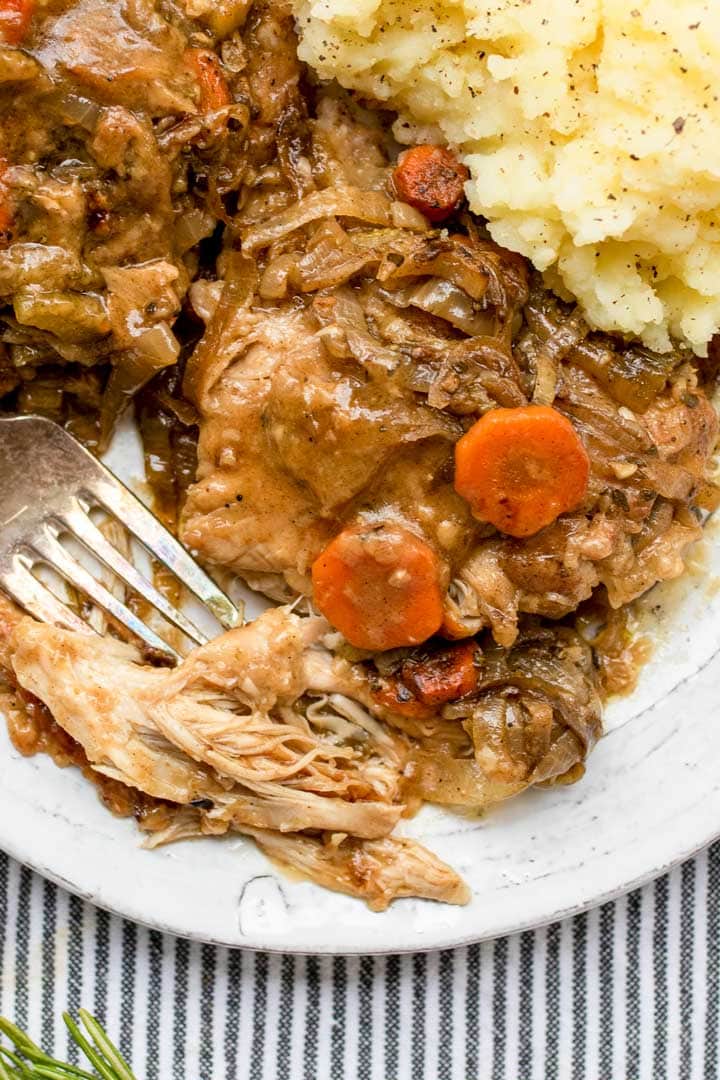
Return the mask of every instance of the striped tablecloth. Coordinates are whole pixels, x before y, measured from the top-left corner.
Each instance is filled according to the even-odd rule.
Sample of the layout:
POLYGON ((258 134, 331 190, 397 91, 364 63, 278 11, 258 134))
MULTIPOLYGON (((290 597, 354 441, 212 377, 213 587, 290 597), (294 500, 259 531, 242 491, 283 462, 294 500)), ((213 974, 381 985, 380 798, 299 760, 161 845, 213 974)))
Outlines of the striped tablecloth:
POLYGON ((547 928, 456 951, 383 958, 306 958, 235 951, 190 943, 135 926, 72 897, 0 854, 1 1009, 55 1053, 69 1053, 60 1014, 83 1005, 97 1013, 143 1080, 523 1080, 715 1080, 719 1077, 718 1034, 720 963, 720 843, 671 874, 616 902, 547 928))

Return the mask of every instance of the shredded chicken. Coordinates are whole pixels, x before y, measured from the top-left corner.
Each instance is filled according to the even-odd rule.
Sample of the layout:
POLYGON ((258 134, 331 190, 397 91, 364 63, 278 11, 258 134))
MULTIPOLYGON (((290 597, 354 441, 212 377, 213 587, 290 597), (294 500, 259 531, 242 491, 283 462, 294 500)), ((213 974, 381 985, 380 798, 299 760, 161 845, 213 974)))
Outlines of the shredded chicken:
POLYGON ((276 833, 250 833, 266 854, 312 880, 329 888, 363 898, 373 910, 382 911, 396 898, 414 896, 461 905, 469 902, 470 892, 460 878, 436 856, 411 839, 392 837, 361 843, 351 838, 338 838, 323 842, 302 836, 293 837, 290 841, 276 833))
MULTIPOLYGON (((363 899, 373 911, 384 911, 393 900, 404 897, 416 897, 462 905, 470 900, 469 890, 456 873, 425 847, 407 838, 388 837, 379 840, 359 841, 344 834, 328 834, 322 838, 299 834, 289 835, 267 830, 239 826, 234 830, 253 838, 262 851, 281 867, 327 888, 363 899)), ((196 810, 185 808, 173 814, 170 822, 160 831, 149 833, 145 846, 153 849, 162 844, 208 835, 207 825, 196 810)))
MULTIPOLYGON (((316 733, 302 712, 292 707, 300 696, 316 690, 303 675, 303 652, 314 648, 324 625, 321 620, 300 618, 278 609, 194 652, 181 666, 171 671, 140 664, 135 649, 111 639, 78 635, 25 620, 16 631, 12 667, 21 686, 45 702, 57 722, 82 745, 94 768, 156 797, 185 805, 199 799, 213 801, 210 817, 227 823, 236 820, 283 830, 308 828, 347 831, 358 836, 382 836, 391 830, 402 811, 396 764, 377 761, 375 743, 364 729, 351 744, 338 745, 331 737, 316 733)), ((322 690, 337 680, 338 691, 346 687, 342 676, 322 670, 322 690)), ((309 666, 311 675, 319 669, 315 662, 309 666)))
POLYGON ((94 770, 171 803, 196 808, 197 831, 213 834, 231 828, 253 835, 271 855, 303 870, 314 879, 383 907, 395 896, 418 895, 464 903, 467 892, 455 874, 418 845, 399 840, 377 843, 393 829, 403 809, 399 768, 406 753, 405 739, 384 733, 375 741, 372 717, 338 739, 330 728, 315 730, 310 709, 300 707, 304 695, 362 691, 363 677, 325 652, 319 638, 328 629, 320 619, 305 619, 279 608, 197 650, 174 671, 141 664, 134 648, 110 639, 72 633, 24 619, 14 631, 12 665, 19 685, 43 701, 59 724, 81 744, 94 770), (354 837, 335 848, 334 842, 286 835, 304 830, 354 837))

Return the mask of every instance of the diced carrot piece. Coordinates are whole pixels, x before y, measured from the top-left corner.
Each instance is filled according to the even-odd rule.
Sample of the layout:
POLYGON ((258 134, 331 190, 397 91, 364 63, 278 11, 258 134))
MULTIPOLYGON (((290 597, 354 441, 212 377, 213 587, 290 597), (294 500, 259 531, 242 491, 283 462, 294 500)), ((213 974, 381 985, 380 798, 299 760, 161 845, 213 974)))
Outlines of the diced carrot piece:
POLYGON ((555 520, 560 514, 577 508, 582 502, 587 490, 590 467, 589 459, 580 437, 569 420, 553 407, 534 405, 515 408, 491 410, 475 423, 455 445, 455 489, 468 501, 475 516, 494 525, 501 531, 518 538, 531 536, 555 520))
POLYGON ((433 222, 442 221, 455 211, 463 198, 464 184, 469 176, 468 170, 451 151, 444 148, 430 145, 421 145, 412 148, 401 154, 393 174, 393 184, 399 198, 417 209, 433 222))
POLYGON ((440 650, 421 660, 410 659, 402 665, 402 679, 405 684, 423 704, 435 706, 459 699, 471 693, 477 685, 478 677, 476 662, 478 655, 478 649, 474 641, 440 650))
POLYGON ((434 709, 420 701, 412 693, 398 678, 383 681, 373 692, 374 701, 379 705, 398 715, 420 720, 426 720, 432 717, 434 709))
POLYGON ((427 543, 407 528, 395 523, 359 524, 347 528, 335 537, 313 564, 312 573, 315 601, 318 608, 353 646, 370 650, 382 650, 421 643, 438 630, 442 622, 443 606, 440 565, 437 556, 427 543))
POLYGON ((232 103, 233 98, 224 75, 220 61, 217 55, 209 50, 190 48, 185 51, 186 61, 195 75, 200 89, 200 98, 199 107, 201 112, 211 112, 222 108, 232 103))
POLYGON ((35 0, 0 0, 0 42, 9 45, 18 45, 22 40, 28 31, 35 7, 35 0))
POLYGON ((480 653, 475 641, 444 648, 416 659, 412 657, 404 661, 396 675, 382 679, 374 691, 374 697, 377 703, 400 715, 421 719, 429 718, 439 706, 466 696, 475 690, 478 680, 477 661, 480 653))

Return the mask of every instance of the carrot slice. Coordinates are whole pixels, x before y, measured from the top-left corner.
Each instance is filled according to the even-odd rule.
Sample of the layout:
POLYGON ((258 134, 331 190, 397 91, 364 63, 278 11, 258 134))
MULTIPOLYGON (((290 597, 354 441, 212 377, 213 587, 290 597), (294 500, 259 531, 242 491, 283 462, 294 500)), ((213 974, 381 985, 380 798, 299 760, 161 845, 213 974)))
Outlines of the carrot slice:
POLYGON ((441 626, 443 612, 440 563, 428 544, 408 529, 395 523, 379 524, 358 524, 347 528, 334 538, 312 565, 312 578, 316 605, 329 621, 357 648, 381 650, 422 643, 441 626))
POLYGON ((393 174, 393 183, 398 197, 420 211, 430 220, 434 222, 443 220, 456 210, 464 195, 464 184, 470 175, 467 168, 459 162, 455 155, 445 148, 429 145, 419 145, 401 154, 393 174))
POLYGON ((35 6, 35 0, 0 0, 0 42, 10 45, 18 45, 28 31, 35 6))
POLYGON ((185 59, 196 77, 200 91, 199 109, 202 113, 215 111, 232 103, 233 98, 222 70, 218 56, 213 51, 195 48, 188 48, 185 53, 185 59))
POLYGON ((562 514, 579 506, 586 494, 590 465, 587 453, 579 436, 569 420, 553 407, 531 405, 517 408, 491 410, 475 423, 455 445, 455 490, 468 501, 475 516, 494 525, 501 531, 520 538, 535 534, 562 514))

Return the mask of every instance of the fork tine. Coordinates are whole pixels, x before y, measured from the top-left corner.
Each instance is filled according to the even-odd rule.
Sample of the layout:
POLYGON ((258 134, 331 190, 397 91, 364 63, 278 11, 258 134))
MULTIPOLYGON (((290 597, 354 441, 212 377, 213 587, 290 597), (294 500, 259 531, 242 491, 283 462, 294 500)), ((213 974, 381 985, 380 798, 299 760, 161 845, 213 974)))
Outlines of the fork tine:
POLYGON ((11 565, 0 570, 0 583, 5 591, 27 611, 41 621, 60 626, 65 629, 88 634, 96 633, 92 627, 73 612, 53 594, 51 590, 34 577, 17 555, 11 565))
POLYGON ((73 508, 58 515, 58 520, 102 562, 120 578, 194 642, 199 645, 206 643, 208 639, 183 613, 178 610, 130 563, 93 523, 77 503, 73 508))
MULTIPOLYGON (((9 577, 11 591, 19 590, 38 610, 53 611, 47 618, 67 624, 62 602, 49 600, 51 593, 35 582, 23 554, 44 545, 44 555, 72 581, 143 640, 167 655, 175 655, 158 636, 145 628, 139 620, 60 546, 52 522, 61 522, 68 508, 85 514, 93 505, 102 507, 119 522, 195 596, 217 617, 222 626, 229 629, 241 623, 242 613, 159 522, 110 470, 57 424, 39 416, 0 418, 0 489, 2 493, 2 536, 0 540, 0 572, 9 577), (14 569, 16 564, 28 571, 25 575, 14 569)), ((86 526, 76 517, 73 523, 80 542, 85 544, 193 641, 204 641, 184 613, 177 612, 156 593, 149 593, 150 584, 127 565, 117 561, 124 557, 96 534, 88 516, 86 526)), ((86 627, 82 619, 73 619, 74 628, 86 627)))
POLYGON ((241 615, 237 608, 152 514, 114 475, 110 481, 98 475, 98 480, 88 487, 88 495, 98 500, 104 509, 117 518, 149 552, 171 571, 191 592, 207 606, 226 629, 233 629, 241 620, 241 615))
POLYGON ((65 550, 50 531, 47 530, 32 539, 30 549, 68 580, 71 584, 86 594, 91 600, 154 650, 174 660, 179 659, 179 654, 156 634, 65 550))

